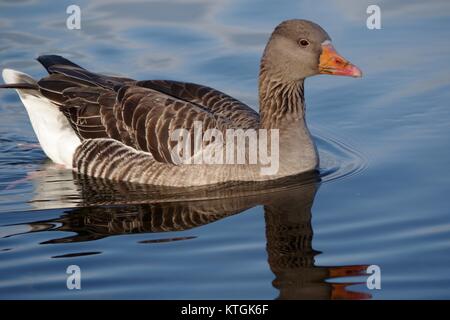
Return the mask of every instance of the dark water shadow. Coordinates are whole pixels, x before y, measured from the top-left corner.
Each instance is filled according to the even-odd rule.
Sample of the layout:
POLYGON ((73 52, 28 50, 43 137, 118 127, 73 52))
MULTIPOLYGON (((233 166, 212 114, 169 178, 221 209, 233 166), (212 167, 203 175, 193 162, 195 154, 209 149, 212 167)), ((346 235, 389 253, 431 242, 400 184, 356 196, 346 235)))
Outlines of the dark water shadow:
MULTIPOLYGON (((149 245, 161 242, 188 241, 194 238, 190 236, 165 236, 166 232, 180 232, 208 224, 242 212, 256 206, 263 206, 265 222, 266 248, 268 256, 268 264, 275 277, 271 285, 279 291, 278 299, 370 299, 370 294, 348 290, 348 285, 355 285, 355 282, 330 283, 327 279, 365 275, 366 265, 332 266, 315 266, 315 256, 320 253, 312 248, 313 232, 311 220, 314 197, 320 185, 320 176, 316 173, 263 183, 227 184, 214 186, 190 188, 166 188, 124 183, 114 183, 110 181, 75 176, 74 180, 81 193, 82 202, 78 208, 68 209, 58 218, 28 223, 31 228, 27 233, 47 231, 54 232, 56 237, 40 244, 72 243, 97 240, 117 235, 143 233, 158 233, 159 238, 140 242, 149 245), (71 232, 71 236, 60 238, 60 231, 71 232)), ((98 251, 90 254, 100 254, 98 251)))

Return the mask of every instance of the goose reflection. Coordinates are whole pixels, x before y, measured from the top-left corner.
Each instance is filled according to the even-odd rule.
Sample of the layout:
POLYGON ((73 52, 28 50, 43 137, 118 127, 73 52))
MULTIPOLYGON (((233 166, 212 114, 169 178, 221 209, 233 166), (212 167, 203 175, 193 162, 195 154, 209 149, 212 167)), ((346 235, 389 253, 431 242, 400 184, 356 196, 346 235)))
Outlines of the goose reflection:
MULTIPOLYGON (((351 291, 347 287, 356 283, 330 283, 327 279, 346 276, 358 276, 365 275, 366 265, 330 267, 315 266, 315 256, 320 253, 312 248, 313 231, 311 223, 311 210, 320 179, 316 173, 283 179, 279 181, 260 183, 234 184, 230 183, 214 186, 191 188, 165 188, 114 182, 86 177, 75 176, 71 179, 81 194, 81 202, 78 207, 65 211, 63 215, 55 219, 30 223, 30 232, 51 231, 67 231, 74 234, 68 237, 51 239, 43 243, 61 243, 91 241, 115 235, 138 233, 158 233, 159 239, 145 240, 144 243, 188 240, 193 238, 180 236, 175 238, 164 236, 165 232, 182 231, 209 224, 224 218, 237 214, 255 206, 262 205, 264 209, 266 244, 269 266, 275 277, 272 284, 279 292, 278 299, 367 299, 372 297, 367 293, 351 291)), ((39 206, 39 201, 33 204, 39 206)))

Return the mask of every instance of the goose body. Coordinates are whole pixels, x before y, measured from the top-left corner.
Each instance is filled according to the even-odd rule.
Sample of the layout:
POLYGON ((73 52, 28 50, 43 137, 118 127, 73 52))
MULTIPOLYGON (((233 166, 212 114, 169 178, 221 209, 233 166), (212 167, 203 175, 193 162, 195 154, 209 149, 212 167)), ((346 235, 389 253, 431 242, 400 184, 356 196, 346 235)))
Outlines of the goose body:
MULTIPOLYGON (((274 30, 262 57, 259 80, 260 113, 234 98, 213 88, 192 83, 164 80, 139 81, 128 78, 112 77, 90 72, 62 57, 53 55, 40 56, 38 60, 50 74, 38 81, 22 73, 9 69, 3 70, 3 77, 6 83, 3 87, 16 89, 29 115, 33 128, 46 155, 55 162, 72 169, 80 174, 113 180, 168 186, 194 186, 233 181, 256 181, 269 180, 315 170, 319 161, 317 151, 306 124, 304 102, 304 78, 319 73, 360 76, 360 71, 336 53, 331 45, 329 35, 316 24, 303 20, 290 20, 282 23, 274 30), (196 133, 205 134, 214 129, 225 137, 230 131, 256 132, 259 139, 265 131, 279 140, 269 140, 271 156, 277 156, 275 171, 269 174, 263 173, 268 163, 249 161, 249 143, 244 144, 245 163, 232 162, 206 163, 197 161, 214 147, 211 141, 200 141, 200 149, 195 146, 196 133), (176 143, 173 138, 181 128, 190 139, 188 155, 184 149, 184 158, 191 162, 177 162, 172 155, 176 143)), ((233 160, 239 146, 233 144, 233 160)))

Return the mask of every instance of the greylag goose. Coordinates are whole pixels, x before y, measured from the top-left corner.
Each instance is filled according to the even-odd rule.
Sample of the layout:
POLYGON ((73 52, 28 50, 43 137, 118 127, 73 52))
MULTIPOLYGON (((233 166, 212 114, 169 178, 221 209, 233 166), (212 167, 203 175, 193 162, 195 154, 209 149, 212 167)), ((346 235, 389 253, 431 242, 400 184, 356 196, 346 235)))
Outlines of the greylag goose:
POLYGON ((117 181, 168 186, 196 186, 235 181, 264 181, 316 170, 319 162, 316 147, 305 122, 304 79, 317 74, 324 74, 360 77, 362 72, 336 52, 327 33, 318 25, 309 21, 296 19, 282 22, 273 31, 262 56, 259 77, 259 114, 250 107, 226 94, 212 88, 198 84, 164 80, 139 81, 93 73, 62 57, 54 55, 39 56, 38 60, 50 74, 38 81, 23 73, 9 69, 3 69, 4 87, 16 89, 27 111, 33 128, 45 154, 54 162, 72 169, 79 174, 117 181), (255 132, 260 154, 253 154, 251 140, 255 132), (239 145, 239 133, 243 139, 239 145), (266 153, 260 153, 265 147, 266 153))

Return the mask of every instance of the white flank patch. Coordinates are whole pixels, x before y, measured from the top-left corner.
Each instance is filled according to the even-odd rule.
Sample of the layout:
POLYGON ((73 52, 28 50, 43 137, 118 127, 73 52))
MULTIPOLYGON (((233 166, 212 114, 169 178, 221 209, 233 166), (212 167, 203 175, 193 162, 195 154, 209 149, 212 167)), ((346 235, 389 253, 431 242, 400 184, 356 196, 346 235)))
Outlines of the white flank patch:
MULTIPOLYGON (((63 165, 68 168, 72 168, 72 159, 76 148, 81 144, 80 140, 70 125, 68 120, 55 104, 43 96, 38 91, 21 89, 16 90, 28 113, 33 129, 44 152, 53 162, 63 165)), ((31 77, 21 72, 10 69, 3 69, 2 76, 6 84, 23 83, 37 83, 31 77)))

